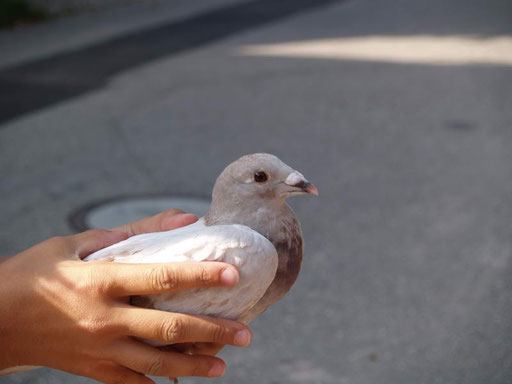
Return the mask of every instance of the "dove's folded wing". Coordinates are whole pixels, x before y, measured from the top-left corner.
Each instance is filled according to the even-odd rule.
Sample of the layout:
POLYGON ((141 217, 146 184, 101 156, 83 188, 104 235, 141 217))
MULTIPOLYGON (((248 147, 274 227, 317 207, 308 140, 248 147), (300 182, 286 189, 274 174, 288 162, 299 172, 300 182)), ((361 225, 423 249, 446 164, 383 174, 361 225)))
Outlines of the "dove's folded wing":
POLYGON ((85 260, 107 260, 126 263, 155 263, 197 261, 221 261, 237 266, 240 276, 240 281, 236 286, 227 288, 200 288, 146 296, 143 301, 149 302, 148 306, 163 310, 187 313, 209 315, 237 319, 250 309, 263 295, 275 277, 278 261, 277 252, 270 241, 252 229, 241 225, 229 225, 207 226, 201 220, 195 224, 171 231, 138 235, 89 255, 85 260))

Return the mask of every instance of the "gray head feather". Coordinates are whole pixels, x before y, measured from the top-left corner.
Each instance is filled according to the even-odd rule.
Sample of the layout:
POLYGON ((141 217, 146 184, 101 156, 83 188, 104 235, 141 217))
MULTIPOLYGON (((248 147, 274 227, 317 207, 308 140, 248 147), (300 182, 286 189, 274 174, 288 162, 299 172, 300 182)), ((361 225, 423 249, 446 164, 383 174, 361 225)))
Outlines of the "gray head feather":
POLYGON ((285 200, 288 196, 307 193, 316 193, 316 189, 302 175, 273 155, 264 153, 258 153, 244 156, 227 166, 217 179, 213 189, 211 206, 205 218, 206 225, 227 224, 244 224, 262 233, 269 231, 265 226, 265 221, 272 221, 274 216, 281 214, 287 207, 285 200))

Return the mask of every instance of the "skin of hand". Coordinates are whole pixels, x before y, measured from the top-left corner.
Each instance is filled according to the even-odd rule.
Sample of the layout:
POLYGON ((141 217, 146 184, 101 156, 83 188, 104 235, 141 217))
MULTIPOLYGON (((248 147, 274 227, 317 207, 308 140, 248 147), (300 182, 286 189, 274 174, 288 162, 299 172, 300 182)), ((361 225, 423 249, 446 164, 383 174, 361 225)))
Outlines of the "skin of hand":
POLYGON ((80 260, 93 252, 137 234, 175 229, 195 222, 198 217, 176 210, 170 210, 155 216, 109 230, 91 230, 72 236, 50 238, 17 255, 2 259, 0 265, 0 369, 21 365, 47 366, 107 383, 154 383, 144 375, 175 377, 188 376, 217 377, 224 375, 226 363, 213 355, 225 345, 246 346, 251 342, 252 335, 248 327, 235 321, 167 312, 130 306, 129 299, 131 295, 150 294, 195 287, 236 285, 239 278, 236 268, 228 264, 215 262, 195 263, 133 264, 113 263, 106 261, 84 262, 80 260), (176 345, 162 348, 156 348, 137 340, 138 337, 176 345))

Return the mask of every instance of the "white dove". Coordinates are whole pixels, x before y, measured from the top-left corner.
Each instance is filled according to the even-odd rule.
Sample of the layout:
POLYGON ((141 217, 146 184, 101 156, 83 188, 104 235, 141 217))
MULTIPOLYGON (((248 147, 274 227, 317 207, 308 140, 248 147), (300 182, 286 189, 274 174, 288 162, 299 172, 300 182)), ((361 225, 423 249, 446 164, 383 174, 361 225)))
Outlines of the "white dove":
POLYGON ((240 280, 236 286, 224 288, 201 288, 185 290, 163 294, 132 297, 132 304, 168 311, 221 317, 248 323, 285 295, 294 283, 299 273, 303 251, 303 241, 299 222, 292 210, 285 202, 286 197, 302 194, 318 194, 317 188, 306 180, 302 174, 294 170, 273 155, 260 153, 244 156, 229 165, 217 179, 213 189, 211 205, 206 215, 194 224, 171 231, 138 235, 89 255, 85 260, 108 260, 127 263, 151 263, 197 261, 220 261, 230 263, 238 268, 240 280))

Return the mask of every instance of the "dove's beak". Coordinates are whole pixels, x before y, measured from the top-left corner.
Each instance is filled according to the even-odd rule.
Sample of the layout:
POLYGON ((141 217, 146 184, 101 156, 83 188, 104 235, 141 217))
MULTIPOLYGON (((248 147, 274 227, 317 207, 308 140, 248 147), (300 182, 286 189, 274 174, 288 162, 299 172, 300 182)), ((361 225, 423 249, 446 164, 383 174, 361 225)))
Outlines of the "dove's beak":
POLYGON ((290 186, 296 188, 295 193, 306 193, 314 195, 318 195, 318 190, 316 186, 306 180, 303 175, 295 171, 289 175, 285 181, 285 184, 290 186))
POLYGON ((302 181, 292 186, 297 188, 306 193, 318 196, 318 190, 316 186, 309 182, 305 181, 302 181))
POLYGON ((302 188, 306 193, 312 194, 318 196, 318 190, 316 186, 311 183, 307 182, 306 182, 302 188))

